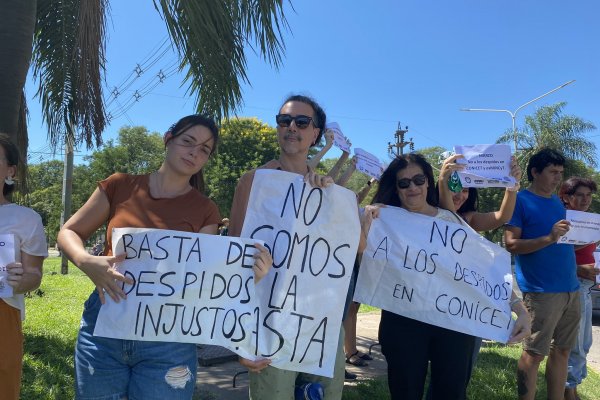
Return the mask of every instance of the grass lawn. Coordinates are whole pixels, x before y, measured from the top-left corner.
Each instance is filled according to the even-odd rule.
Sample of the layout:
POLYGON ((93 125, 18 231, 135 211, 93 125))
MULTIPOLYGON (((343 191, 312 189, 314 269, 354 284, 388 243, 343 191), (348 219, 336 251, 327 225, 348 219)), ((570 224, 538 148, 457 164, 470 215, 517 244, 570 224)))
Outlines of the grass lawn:
MULTIPOLYGON (((83 305, 93 287, 91 281, 71 264, 68 275, 60 275, 60 258, 49 258, 44 264, 44 277, 40 289, 26 299, 27 318, 24 323, 25 345, 24 369, 21 398, 25 400, 64 400, 73 398, 73 351, 83 305)), ((516 363, 521 351, 519 346, 507 346, 492 344, 482 349, 469 389, 469 398, 490 400, 515 399, 515 379, 516 363)), ((373 399, 389 399, 386 378, 363 381, 354 387, 345 387, 343 400, 373 399)), ((600 375, 591 370, 588 377, 579 388, 579 393, 582 400, 591 400, 600 399, 600 375)), ((544 364, 538 374, 539 399, 546 398, 544 379, 544 364)), ((359 312, 374 311, 378 309, 362 305, 359 312)))

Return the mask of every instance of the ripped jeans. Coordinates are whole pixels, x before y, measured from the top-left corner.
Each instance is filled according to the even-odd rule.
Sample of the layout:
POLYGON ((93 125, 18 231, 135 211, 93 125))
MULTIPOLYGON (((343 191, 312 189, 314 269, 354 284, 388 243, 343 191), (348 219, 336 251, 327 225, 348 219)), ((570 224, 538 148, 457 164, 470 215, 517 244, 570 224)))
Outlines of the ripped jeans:
POLYGON ((116 339, 92 336, 101 304, 97 292, 93 291, 85 305, 75 349, 75 383, 76 399, 87 400, 135 400, 192 399, 196 381, 196 344, 140 341, 116 339))

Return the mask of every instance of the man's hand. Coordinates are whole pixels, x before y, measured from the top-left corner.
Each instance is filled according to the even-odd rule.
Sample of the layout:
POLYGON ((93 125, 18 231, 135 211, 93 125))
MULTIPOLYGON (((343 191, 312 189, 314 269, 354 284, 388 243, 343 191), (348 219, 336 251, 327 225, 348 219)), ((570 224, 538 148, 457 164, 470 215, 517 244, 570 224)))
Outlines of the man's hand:
POLYGON ((549 235, 551 240, 554 242, 557 242, 561 236, 565 235, 569 230, 570 228, 570 222, 566 220, 560 220, 554 224, 551 231, 549 235))

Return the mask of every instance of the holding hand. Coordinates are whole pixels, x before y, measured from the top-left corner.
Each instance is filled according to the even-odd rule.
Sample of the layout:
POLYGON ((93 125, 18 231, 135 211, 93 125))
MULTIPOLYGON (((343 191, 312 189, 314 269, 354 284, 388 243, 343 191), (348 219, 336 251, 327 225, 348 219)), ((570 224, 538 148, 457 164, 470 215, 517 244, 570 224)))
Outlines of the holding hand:
POLYGON ((570 228, 570 222, 566 220, 560 220, 554 224, 551 231, 549 235, 552 242, 557 242, 561 236, 565 235, 569 230, 570 228))
POLYGON ((240 364, 245 367, 251 372, 260 373, 262 369, 266 368, 271 363, 271 359, 263 359, 254 361, 244 358, 240 356, 238 360, 239 360, 240 364))
POLYGON ((312 186, 314 187, 323 188, 329 187, 330 185, 334 184, 333 178, 329 176, 325 176, 316 174, 313 170, 305 175, 304 180, 312 186))
POLYGON ((267 275, 273 263, 272 257, 267 248, 260 244, 261 243, 256 243, 255 246, 257 248, 258 252, 253 256, 255 260, 253 267, 255 283, 258 283, 263 277, 267 275))
POLYGON ((443 162, 438 179, 440 183, 444 182, 444 183, 448 181, 453 172, 458 171, 462 171, 466 168, 466 164, 460 164, 456 162, 459 158, 460 159, 465 157, 461 154, 455 154, 445 159, 443 162))
POLYGON ((23 278, 24 270, 21 262, 14 262, 13 263, 7 264, 6 267, 8 275, 7 278, 7 283, 12 287, 14 291, 18 288, 23 278))
POLYGON ((326 143, 325 145, 330 147, 333 144, 334 140, 334 131, 330 129, 327 129, 325 132, 325 139, 326 143))
POLYGON ((78 266, 92 281, 95 285, 98 292, 101 303, 105 304, 105 295, 107 294, 117 303, 122 299, 126 299, 126 295, 118 282, 123 282, 129 284, 133 284, 133 280, 117 271, 115 263, 125 261, 126 253, 116 256, 96 256, 90 255, 83 260, 78 266))

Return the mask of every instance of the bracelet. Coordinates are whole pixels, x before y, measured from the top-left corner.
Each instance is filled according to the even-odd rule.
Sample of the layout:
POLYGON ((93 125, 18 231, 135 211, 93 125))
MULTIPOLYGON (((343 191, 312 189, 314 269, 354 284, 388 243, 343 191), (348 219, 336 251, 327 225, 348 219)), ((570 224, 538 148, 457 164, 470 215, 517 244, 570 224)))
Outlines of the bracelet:
POLYGON ((517 184, 513 187, 507 187, 506 190, 512 192, 518 192, 520 188, 520 183, 515 183, 517 184))
POLYGON ((522 303, 522 299, 518 297, 516 297, 516 298, 510 301, 509 305, 511 310, 512 310, 513 306, 519 303, 522 303))

